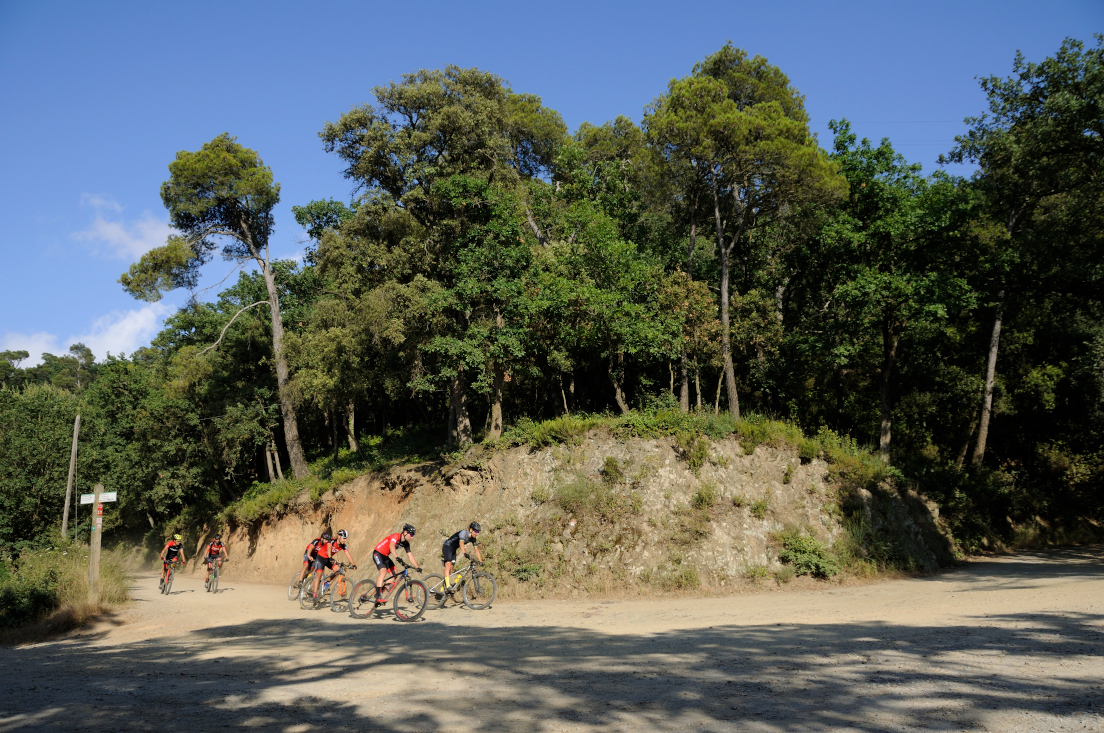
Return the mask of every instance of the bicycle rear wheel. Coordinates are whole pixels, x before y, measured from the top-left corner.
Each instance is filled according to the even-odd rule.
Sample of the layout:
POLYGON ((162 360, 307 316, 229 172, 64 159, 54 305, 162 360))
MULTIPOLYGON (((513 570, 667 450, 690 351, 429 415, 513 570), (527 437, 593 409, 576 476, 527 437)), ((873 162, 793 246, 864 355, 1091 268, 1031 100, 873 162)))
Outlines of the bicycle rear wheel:
POLYGON ((438 574, 427 574, 421 579, 428 591, 428 601, 427 608, 432 609, 439 609, 443 607, 447 599, 447 594, 444 587, 444 579, 442 575, 438 574))
POLYGON ((370 579, 365 579, 353 586, 347 605, 351 616, 355 618, 368 618, 375 611, 375 596, 376 592, 375 581, 370 579))
POLYGON ((330 599, 331 612, 346 612, 349 608, 348 602, 352 591, 353 584, 344 574, 340 574, 331 582, 330 599))
POLYGON ((429 597, 428 591, 424 583, 419 580, 408 580, 403 584, 396 588, 393 605, 396 616, 400 621, 406 622, 415 621, 424 613, 429 597))
POLYGON ((299 572, 295 572, 291 578, 288 585, 288 600, 293 601, 298 600, 300 588, 299 577, 299 572))
POLYGON ((492 603, 496 595, 496 582, 491 574, 476 571, 464 586, 463 591, 464 603, 473 610, 482 610, 492 603))

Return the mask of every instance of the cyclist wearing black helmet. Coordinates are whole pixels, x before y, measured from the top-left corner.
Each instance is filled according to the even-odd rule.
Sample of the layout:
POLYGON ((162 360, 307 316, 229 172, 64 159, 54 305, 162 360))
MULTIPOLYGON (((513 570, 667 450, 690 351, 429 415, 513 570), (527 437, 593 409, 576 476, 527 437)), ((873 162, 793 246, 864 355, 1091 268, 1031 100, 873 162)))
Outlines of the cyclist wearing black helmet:
POLYGON ((225 546, 222 542, 221 534, 215 534, 211 542, 208 544, 205 561, 206 569, 206 575, 205 580, 209 579, 212 567, 216 564, 221 567, 224 558, 228 561, 228 555, 225 546))
POLYGON ((411 524, 404 524, 401 533, 394 533, 386 537, 374 547, 373 560, 379 569, 376 585, 376 605, 382 604, 382 588, 384 579, 389 572, 393 572, 395 567, 392 558, 392 554, 398 546, 404 548, 415 569, 421 570, 416 560, 411 552, 409 543, 417 531, 411 524))
POLYGON ((302 584, 308 573, 312 568, 315 555, 319 546, 324 543, 330 541, 330 536, 327 532, 322 535, 308 542, 304 549, 302 566, 296 586, 298 588, 302 584))
POLYGON ((473 521, 466 530, 460 530, 445 541, 442 546, 442 552, 445 569, 445 587, 448 587, 458 548, 460 553, 466 556, 465 544, 470 543, 479 562, 483 562, 480 551, 477 545, 477 538, 481 530, 480 523, 473 521))
POLYGON ((334 557, 340 552, 344 552, 351 568, 356 568, 345 542, 348 536, 344 529, 338 531, 338 537, 335 541, 328 532, 321 535, 324 541, 317 546, 314 557, 313 567, 315 576, 312 587, 312 596, 317 594, 318 589, 324 569, 332 569, 334 557))

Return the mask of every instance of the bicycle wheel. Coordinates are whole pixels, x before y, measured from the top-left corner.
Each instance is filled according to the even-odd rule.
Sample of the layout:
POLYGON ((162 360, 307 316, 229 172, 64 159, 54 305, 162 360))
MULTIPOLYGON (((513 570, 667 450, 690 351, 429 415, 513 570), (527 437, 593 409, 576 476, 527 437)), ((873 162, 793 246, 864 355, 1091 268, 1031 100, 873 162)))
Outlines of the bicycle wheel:
POLYGON ((313 577, 309 576, 303 581, 299 596, 299 602, 302 609, 307 610, 312 610, 316 608, 325 595, 321 581, 319 585, 318 597, 312 595, 313 586, 314 582, 313 577))
POLYGON ((370 579, 366 579, 357 583, 352 589, 348 603, 349 614, 355 618, 368 618, 375 611, 375 596, 376 592, 375 581, 370 579))
POLYGON ((353 585, 351 581, 344 575, 340 574, 331 582, 330 599, 331 612, 344 612, 348 610, 349 606, 348 602, 350 597, 353 585))
POLYGON ((218 565, 214 565, 213 572, 211 577, 210 588, 210 592, 217 593, 218 586, 219 582, 220 573, 220 569, 218 565))
POLYGON ((298 600, 300 588, 299 577, 299 572, 296 572, 291 578, 288 585, 288 600, 293 601, 298 600))
POLYGON ((168 570, 165 582, 162 590, 162 594, 169 595, 175 572, 171 565, 168 570))
POLYGON ((404 584, 395 589, 394 602, 394 609, 396 616, 400 621, 407 622, 415 621, 424 613, 428 600, 428 591, 424 583, 419 580, 407 580, 404 584))
POLYGON ((444 588, 444 579, 442 575, 438 574, 430 574, 425 576, 421 579, 428 591, 428 603, 427 607, 434 610, 442 608, 444 606, 448 596, 444 588))
POLYGON ((473 610, 480 610, 485 608, 493 602, 497 591, 495 579, 488 573, 478 572, 473 574, 464 586, 463 591, 464 603, 473 610))

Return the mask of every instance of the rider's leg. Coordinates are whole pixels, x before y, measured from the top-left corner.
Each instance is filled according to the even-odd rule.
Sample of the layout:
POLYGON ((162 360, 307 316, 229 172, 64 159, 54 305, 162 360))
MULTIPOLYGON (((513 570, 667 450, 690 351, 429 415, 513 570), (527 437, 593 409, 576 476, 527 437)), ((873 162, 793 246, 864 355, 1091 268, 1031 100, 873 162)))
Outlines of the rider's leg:
POLYGON ((314 575, 314 579, 312 587, 312 595, 317 595, 318 590, 321 580, 323 571, 321 565, 317 563, 314 575))
POLYGON ((384 580, 389 570, 385 567, 380 569, 376 582, 376 595, 377 599, 381 597, 383 593, 382 589, 383 587, 384 580))
POLYGON ((445 565, 445 587, 448 588, 450 581, 450 576, 452 572, 453 565, 453 561, 446 561, 444 565, 445 565))
POLYGON ((299 577, 298 583, 301 585, 307 573, 309 565, 309 560, 304 560, 299 577))

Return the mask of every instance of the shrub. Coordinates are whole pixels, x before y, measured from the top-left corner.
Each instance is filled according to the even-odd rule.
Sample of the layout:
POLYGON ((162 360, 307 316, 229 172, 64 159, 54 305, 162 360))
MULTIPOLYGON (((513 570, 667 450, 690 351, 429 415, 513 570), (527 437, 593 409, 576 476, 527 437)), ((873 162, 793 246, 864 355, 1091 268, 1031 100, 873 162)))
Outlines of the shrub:
POLYGON ((779 553, 779 558, 782 563, 791 565, 797 575, 810 575, 820 578, 827 578, 839 573, 839 565, 827 547, 810 535, 796 532, 788 532, 781 537, 783 550, 779 553))
POLYGON ((749 509, 752 515, 757 519, 764 519, 770 507, 770 498, 769 495, 756 500, 750 504, 749 509))
POLYGON ((770 576, 766 565, 754 564, 746 567, 744 573, 747 578, 753 581, 758 582, 763 580, 770 576))
POLYGON ((794 470, 792 464, 787 464, 786 468, 783 475, 782 482, 784 484, 790 484, 792 481, 794 470))
POLYGON ((531 498, 538 506, 548 502, 551 497, 549 490, 545 487, 539 487, 531 493, 531 498))
POLYGON ((563 510, 578 516, 593 515, 607 521, 615 520, 624 509, 627 502, 607 485, 594 482, 581 475, 577 475, 574 479, 557 487, 555 495, 555 500, 563 510))
POLYGON ((600 470, 600 474, 607 485, 611 487, 625 482, 625 475, 617 459, 611 456, 606 456, 603 466, 600 470))
POLYGON ((738 508, 742 507, 747 503, 747 499, 741 494, 737 493, 732 496, 732 503, 734 507, 738 508))
POLYGON ((711 509, 716 503, 718 499, 718 491, 715 483, 709 482, 703 482, 698 490, 693 496, 691 500, 691 505, 694 509, 703 510, 711 509))
POLYGON ((818 457, 820 452, 820 447, 817 440, 802 438, 798 443, 798 452, 801 463, 806 464, 818 457))
POLYGON ((685 461, 695 476, 699 474, 701 468, 709 457, 709 442, 707 438, 697 434, 686 432, 678 432, 675 437, 675 442, 681 459, 685 461))
POLYGON ((519 565, 511 571, 511 575, 519 581, 524 582, 537 578, 540 574, 541 569, 541 565, 537 563, 527 563, 519 565))
POLYGON ((782 567, 776 570, 773 574, 775 580, 778 585, 788 583, 793 580, 796 575, 794 568, 790 565, 783 565, 782 567))

